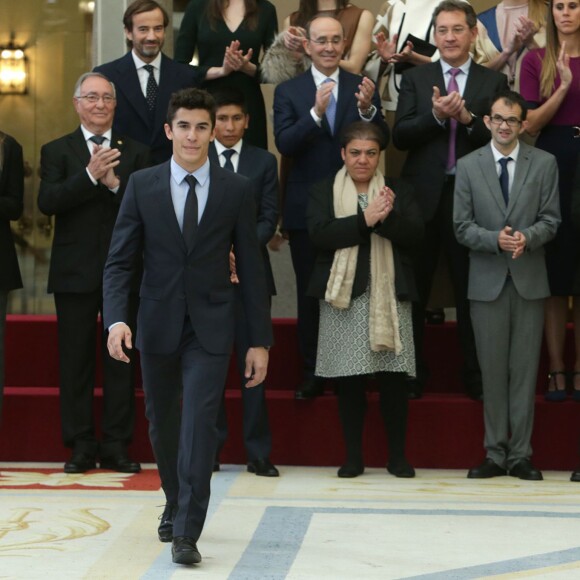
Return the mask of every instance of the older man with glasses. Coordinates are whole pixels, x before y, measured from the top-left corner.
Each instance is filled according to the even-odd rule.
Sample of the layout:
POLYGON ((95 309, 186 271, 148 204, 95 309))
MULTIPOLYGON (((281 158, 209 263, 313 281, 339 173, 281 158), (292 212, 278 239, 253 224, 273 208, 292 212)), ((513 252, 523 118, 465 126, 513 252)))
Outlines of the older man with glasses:
MULTIPOLYGON (((98 316, 102 306, 102 275, 119 206, 130 174, 148 165, 149 151, 147 147, 111 130, 116 102, 115 88, 107 78, 98 73, 86 73, 78 80, 74 91, 73 104, 80 120, 80 126, 73 132, 43 146, 41 152, 41 180, 38 201, 39 208, 45 214, 56 218, 47 292, 54 293, 58 328, 61 419, 63 441, 72 451, 72 456, 64 465, 65 473, 81 473, 96 467, 96 457, 100 457, 100 467, 122 472, 138 472, 141 466, 128 458, 127 447, 132 437, 134 420, 134 368, 108 357, 105 336, 102 341, 103 363, 103 408, 99 442, 94 424, 93 405, 95 378, 98 316)), ((139 281, 139 268, 136 264, 134 276, 134 291, 139 281)), ((132 303, 135 316, 138 300, 135 292, 132 303)))

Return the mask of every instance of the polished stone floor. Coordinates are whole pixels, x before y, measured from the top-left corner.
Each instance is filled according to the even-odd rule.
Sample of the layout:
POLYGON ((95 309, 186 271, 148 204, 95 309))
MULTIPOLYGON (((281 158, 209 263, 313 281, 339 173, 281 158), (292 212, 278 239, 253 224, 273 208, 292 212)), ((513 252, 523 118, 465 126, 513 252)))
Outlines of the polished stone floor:
POLYGON ((337 479, 335 468, 280 467, 281 478, 260 478, 245 472, 241 466, 225 466, 213 477, 211 506, 199 547, 204 561, 193 568, 172 565, 169 545, 158 543, 156 528, 163 498, 153 466, 136 478, 97 470, 81 476, 65 476, 58 465, 36 464, 0 464, 0 579, 131 579, 202 578, 239 580, 366 579, 397 579, 462 580, 478 578, 570 580, 580 577, 580 485, 569 482, 569 473, 546 471, 544 482, 524 482, 507 476, 484 481, 467 480, 463 471, 418 470, 415 480, 398 480, 381 469, 370 469, 354 480, 337 479))

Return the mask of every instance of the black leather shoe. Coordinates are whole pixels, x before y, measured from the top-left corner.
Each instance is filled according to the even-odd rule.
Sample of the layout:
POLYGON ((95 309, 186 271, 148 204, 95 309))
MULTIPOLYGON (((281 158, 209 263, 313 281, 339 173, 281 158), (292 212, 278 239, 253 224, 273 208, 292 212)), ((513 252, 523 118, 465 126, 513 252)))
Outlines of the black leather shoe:
POLYGON ((386 468, 389 473, 399 478, 415 478, 415 472, 414 468, 410 465, 406 459, 394 461, 389 461, 386 468))
POLYGON ((340 467, 337 473, 339 478, 353 478, 358 476, 364 473, 364 465, 357 463, 348 462, 340 467))
POLYGON ((486 458, 481 464, 473 468, 468 471, 467 478, 474 479, 483 479, 507 475, 507 470, 503 468, 498 465, 490 458, 486 458))
POLYGON ((196 543, 192 538, 184 536, 181 536, 173 538, 172 551, 172 557, 173 563, 188 565, 197 564, 201 562, 201 555, 197 548, 196 543))
POLYGON ((172 503, 167 503, 162 514, 159 519, 160 519, 160 523, 158 529, 158 537, 161 542, 168 542, 172 541, 173 537, 173 523, 177 510, 177 506, 172 503))
POLYGON ((406 384, 407 388, 408 398, 412 400, 419 399, 423 396, 423 391, 424 385, 422 381, 414 377, 408 377, 406 380, 406 384))
POLYGON ((123 473, 139 473, 141 470, 141 465, 137 462, 133 461, 123 454, 106 457, 101 457, 100 464, 100 469, 107 469, 123 473))
POLYGON ((580 469, 578 469, 571 473, 570 481, 575 482, 580 482, 580 469))
POLYGON ((538 481, 543 480, 543 475, 538 469, 534 467, 530 460, 526 458, 519 461, 509 470, 509 475, 523 480, 538 481))
POLYGON ((83 473, 89 470, 96 468, 96 464, 95 457, 81 452, 73 452, 73 453, 69 461, 64 464, 64 473, 83 473))
POLYGON ((310 399, 320 396, 324 393, 324 378, 316 377, 312 376, 305 380, 302 384, 295 392, 295 398, 299 400, 310 399))
POLYGON ((253 461, 248 462, 247 467, 247 472, 254 473, 258 476, 273 477, 278 477, 279 473, 278 469, 272 464, 268 458, 264 459, 257 459, 253 461))

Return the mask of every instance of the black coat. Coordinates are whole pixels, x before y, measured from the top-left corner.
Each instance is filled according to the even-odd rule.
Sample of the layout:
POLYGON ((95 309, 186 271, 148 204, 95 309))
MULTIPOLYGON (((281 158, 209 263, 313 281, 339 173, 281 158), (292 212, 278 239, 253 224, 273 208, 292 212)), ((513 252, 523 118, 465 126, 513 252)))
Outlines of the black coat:
POLYGON ((23 210, 23 194, 24 188, 23 165, 23 154, 21 145, 11 136, 3 134, 3 162, 0 174, 0 290, 5 291, 22 287, 22 281, 18 264, 12 233, 10 227, 10 221, 19 219, 23 210))
POLYGON ((413 301, 418 299, 410 255, 410 251, 420 243, 424 234, 424 227, 419 208, 414 199, 412 189, 405 181, 386 178, 385 183, 396 193, 394 208, 384 221, 374 229, 367 226, 360 206, 356 215, 342 218, 335 218, 333 203, 333 178, 312 186, 307 213, 307 219, 309 234, 318 251, 307 294, 320 299, 324 298, 334 256, 335 250, 358 245, 359 249, 355 277, 352 292, 352 299, 364 293, 368 285, 370 269, 370 242, 372 231, 392 241, 395 270, 395 288, 398 301, 413 301))
MULTIPOLYGON (((111 146, 121 150, 120 164, 114 169, 122 184, 115 195, 102 184, 94 185, 85 170, 91 157, 80 127, 75 131, 43 146, 41 150, 41 180, 38 199, 39 208, 43 214, 55 216, 55 226, 48 282, 48 292, 91 293, 102 286, 102 275, 117 214, 130 175, 136 170, 147 167, 149 159, 149 149, 142 144, 113 132, 111 146)), ((135 270, 135 291, 138 283, 138 266, 135 270)))

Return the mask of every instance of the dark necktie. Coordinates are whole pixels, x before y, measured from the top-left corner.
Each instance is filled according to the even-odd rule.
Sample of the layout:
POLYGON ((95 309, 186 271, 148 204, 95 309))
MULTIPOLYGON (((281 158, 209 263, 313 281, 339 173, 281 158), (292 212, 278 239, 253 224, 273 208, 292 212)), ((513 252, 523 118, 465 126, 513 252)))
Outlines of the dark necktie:
POLYGON ((509 200, 509 173, 507 167, 508 162, 513 160, 510 156, 498 159, 501 167, 501 172, 499 178, 501 188, 503 197, 507 207, 509 200))
POLYGON ((236 151, 232 149, 227 149, 222 152, 222 154, 225 158, 225 162, 223 167, 231 171, 234 171, 234 167, 232 162, 232 158, 236 151))
POLYGON ((195 189, 197 182, 196 178, 192 175, 187 175, 185 178, 189 186, 189 190, 187 194, 184 208, 182 232, 188 251, 192 250, 195 240, 196 233, 198 226, 198 203, 195 189))
MULTIPOLYGON (((337 104, 333 93, 331 93, 329 101, 326 110, 325 114, 332 134, 334 134, 336 111, 337 104)), ((323 84, 331 82, 334 83, 335 81, 330 78, 326 78, 323 84)))
MULTIPOLYGON (((456 144, 457 120, 453 118, 449 119, 450 126, 447 165, 446 167, 448 172, 454 168, 456 164, 456 144)), ((461 73, 461 69, 453 68, 448 71, 451 76, 447 86, 447 95, 454 91, 459 93, 459 87, 456 79, 457 75, 461 73)))
POLYGON ((89 140, 97 144, 97 145, 101 145, 106 139, 103 135, 94 135, 90 137, 89 140))
POLYGON ((156 106, 158 91, 158 86, 154 74, 154 66, 148 64, 143 67, 149 74, 146 90, 146 100, 148 108, 150 113, 154 112, 156 106))

